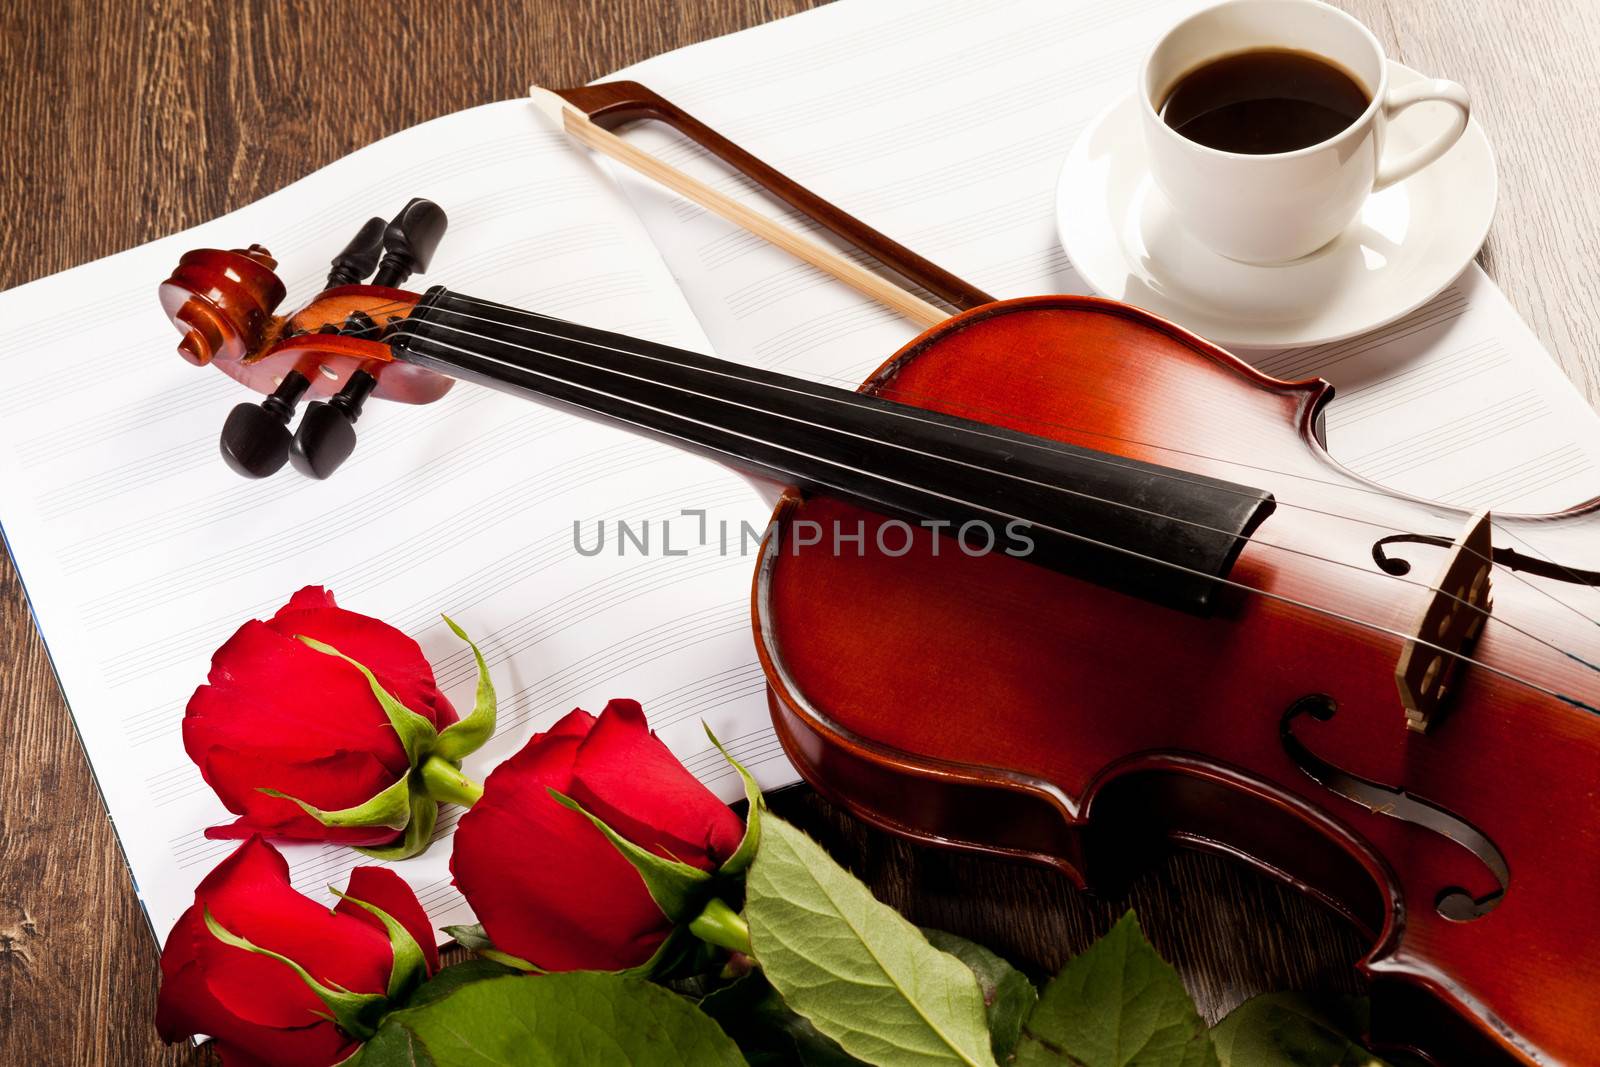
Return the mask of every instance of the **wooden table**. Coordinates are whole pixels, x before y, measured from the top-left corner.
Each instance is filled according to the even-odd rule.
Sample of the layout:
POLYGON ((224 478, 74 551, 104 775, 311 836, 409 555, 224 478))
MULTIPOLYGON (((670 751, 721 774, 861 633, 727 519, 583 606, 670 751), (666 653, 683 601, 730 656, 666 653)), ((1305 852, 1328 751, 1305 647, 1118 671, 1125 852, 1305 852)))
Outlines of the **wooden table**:
MULTIPOLYGON (((546 0, 404 6, 326 2, 290 5, 151 0, 140 9, 112 0, 0 5, 0 219, 0 289, 190 226, 245 204, 375 139, 448 111, 520 94, 528 83, 574 85, 650 55, 805 8, 809 0, 546 0)), ((151 1024, 158 977, 156 948, 137 908, 127 872, 8 559, 0 561, 0 930, 0 1062, 35 1065, 204 1063, 205 1053, 159 1045, 151 1024)), ((1600 10, 1586 0, 1337 0, 1371 25, 1397 60, 1465 82, 1500 157, 1501 206, 1481 262, 1591 401, 1600 400, 1600 125, 1593 118, 1600 91, 1600 10)), ((968 934, 1038 966, 1055 967, 1131 906, 1213 1016, 1256 991, 1287 988, 1350 989, 1358 939, 1341 921, 1258 875, 1212 857, 1178 855, 1140 879, 1123 899, 1092 903, 1049 872, 934 853, 882 837, 811 797, 784 800, 786 812, 818 833, 886 898, 921 922, 968 934)))

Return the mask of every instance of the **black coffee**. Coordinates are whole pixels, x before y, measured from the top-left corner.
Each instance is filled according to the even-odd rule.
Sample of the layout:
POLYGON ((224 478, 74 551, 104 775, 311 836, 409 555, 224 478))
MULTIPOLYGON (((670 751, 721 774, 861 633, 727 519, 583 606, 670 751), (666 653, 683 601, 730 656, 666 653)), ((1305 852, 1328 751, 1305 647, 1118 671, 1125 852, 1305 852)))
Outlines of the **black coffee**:
POLYGON ((1215 149, 1237 153, 1266 154, 1287 152, 1315 145, 1343 131, 1367 109, 1371 98, 1359 82, 1343 69, 1317 56, 1285 49, 1261 49, 1222 57, 1200 66, 1178 80, 1159 107, 1164 122, 1190 140, 1215 149))

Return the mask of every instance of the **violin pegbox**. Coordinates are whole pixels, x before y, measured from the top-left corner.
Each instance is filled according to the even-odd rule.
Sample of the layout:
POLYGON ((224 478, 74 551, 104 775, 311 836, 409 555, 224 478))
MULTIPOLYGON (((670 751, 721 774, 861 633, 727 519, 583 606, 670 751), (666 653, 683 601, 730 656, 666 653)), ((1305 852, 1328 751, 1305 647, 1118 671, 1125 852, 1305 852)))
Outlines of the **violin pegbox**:
POLYGON ((324 290, 301 309, 285 316, 276 313, 287 292, 268 249, 258 244, 233 250, 203 249, 187 252, 160 288, 161 305, 182 336, 177 351, 196 366, 213 366, 266 397, 261 403, 237 405, 226 421, 219 441, 223 457, 235 472, 254 478, 272 475, 288 461, 308 477, 325 478, 349 456, 355 445, 354 423, 369 396, 409 403, 428 403, 441 397, 454 382, 445 376, 394 360, 386 339, 389 331, 409 314, 421 296, 398 286, 427 267, 448 224, 444 211, 420 197, 409 202, 392 220, 369 219, 331 263, 324 290), (298 430, 290 433, 289 424, 301 399, 311 400, 298 430), (376 270, 372 284, 363 281, 376 270))

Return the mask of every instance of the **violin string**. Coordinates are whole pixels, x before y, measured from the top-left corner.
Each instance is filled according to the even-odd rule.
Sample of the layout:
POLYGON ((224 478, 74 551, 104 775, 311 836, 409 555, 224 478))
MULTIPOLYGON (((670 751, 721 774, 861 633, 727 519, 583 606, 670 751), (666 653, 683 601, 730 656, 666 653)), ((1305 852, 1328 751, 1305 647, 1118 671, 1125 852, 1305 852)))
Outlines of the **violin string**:
MULTIPOLYGON (((1383 498, 1389 494, 1377 490, 1266 467, 1180 449, 1143 442, 1047 420, 1031 419, 1029 421, 1038 425, 1096 436, 1121 443, 1159 450, 1211 462, 1221 463, 1284 477, 1291 477, 1314 484, 1351 491, 1383 498)), ((1577 607, 1513 569, 1506 566, 1505 571, 1512 579, 1585 622, 1600 628, 1600 619, 1589 616, 1577 607)), ((1372 520, 1325 510, 1290 501, 1277 501, 1282 506, 1337 519, 1342 519, 1364 525, 1390 533, 1403 533, 1407 531, 1372 520)), ((1538 549, 1503 525, 1495 527, 1491 518, 1491 527, 1513 540, 1538 558, 1565 572, 1574 583, 1586 587, 1591 586, 1561 563, 1545 555, 1538 549)), ((1598 666, 1579 655, 1559 647, 1504 619, 1497 619, 1503 624, 1569 657, 1591 669, 1600 670, 1598 666)), ((415 305, 401 301, 393 301, 365 309, 366 314, 372 316, 410 308, 415 305)), ((1487 556, 1470 546, 1462 546, 1462 551, 1470 557, 1494 567, 1500 566, 1492 559, 1492 554, 1487 556)), ((987 409, 963 402, 960 406, 963 410, 977 414, 1002 415, 1006 413, 993 409, 987 409)), ((816 376, 845 384, 853 390, 859 387, 860 381, 836 375, 821 374, 816 376)), ((948 404, 948 398, 930 396, 896 388, 897 395, 927 399, 937 399, 942 404, 948 404)), ((1185 472, 1159 469, 1155 472, 1162 477, 1188 481, 1194 480, 1185 476, 1185 472)), ((555 322, 567 322, 559 318, 514 308, 522 313, 555 322)), ((493 303, 462 294, 451 292, 456 298, 479 304, 489 304, 493 303)), ((1102 463, 1101 457, 1091 456, 1081 457, 1102 463)), ((1356 565, 1333 560, 1328 561, 1355 568, 1356 565)), ((726 375, 747 383, 752 380, 732 375, 726 375)), ((1282 546, 1274 546, 1290 552, 1298 551, 1282 546)), ((1471 605, 1476 610, 1488 615, 1484 609, 1471 605)), ((1044 450, 1061 452, 1065 450, 1047 448, 1044 450)), ((1226 492, 1240 493, 1220 486, 1226 492)), ((612 348, 613 351, 624 352, 629 350, 612 348)), ((1124 466, 1107 458, 1114 465, 1124 466)), ((562 338, 569 341, 578 340, 573 338, 562 338)), ((1052 443, 1041 437, 1041 442, 1052 443)), ((1414 581, 1408 584, 1424 585, 1414 581)), ((594 344, 590 342, 579 341, 578 343, 594 344)), ((805 393, 810 397, 816 394, 805 393)))
MULTIPOLYGON (((1085 535, 1059 529, 1043 523, 1030 524, 1070 540, 1106 550, 1280 602, 1292 607, 1339 621, 1355 627, 1409 642, 1478 668, 1516 685, 1529 689, 1580 710, 1600 715, 1600 708, 1473 656, 1449 649, 1428 639, 1277 592, 1210 573, 1085 535)), ((614 400, 644 411, 652 411, 695 424, 730 432, 690 417, 667 411, 580 382, 576 382, 429 337, 419 340, 513 370, 548 379, 614 400)), ((853 472, 867 478, 923 492, 1008 520, 1029 523, 1026 519, 983 505, 901 482, 877 472, 857 468, 811 455, 820 462, 853 472)), ((490 340, 539 355, 581 363, 534 346, 519 345, 457 329, 475 339, 490 340)), ((690 443, 683 435, 652 427, 653 432, 690 443)), ((645 429, 644 424, 618 415, 616 420, 645 429)), ((712 447, 711 450, 738 460, 726 450, 712 447)), ((805 455, 798 450, 774 445, 783 450, 805 455)))
MULTIPOLYGON (((451 313, 460 317, 507 327, 536 335, 614 352, 632 357, 736 380, 746 384, 844 404, 859 394, 831 397, 769 382, 759 382, 734 373, 707 368, 675 363, 667 359, 593 341, 537 330, 530 326, 493 320, 452 308, 451 313)), ((1204 531, 1231 537, 1233 532, 1192 520, 1166 514, 1119 501, 1110 500, 1072 488, 1034 480, 1010 472, 984 467, 923 451, 890 441, 880 443, 922 456, 952 462, 1028 483, 1049 491, 1062 493, 1189 526, 1204 531)), ((1600 673, 1600 666, 1580 654, 1563 648, 1552 642, 1509 620, 1495 616, 1487 609, 1447 590, 1437 590, 1439 594, 1472 612, 1524 636, 1556 653, 1567 657, 1593 671, 1600 673)), ((824 431, 870 440, 877 439, 829 425, 745 404, 678 386, 667 386, 678 391, 706 399, 718 400, 751 410, 780 417, 824 431)), ((1249 540, 1263 547, 1301 556, 1305 558, 1346 568, 1365 574, 1367 570, 1364 566, 1347 561, 1335 559, 1253 536, 1249 540)), ((529 349, 589 369, 597 369, 658 385, 666 384, 652 379, 590 364, 573 357, 529 349)), ((891 410, 886 413, 911 421, 932 424, 932 420, 920 417, 916 408, 902 406, 903 410, 891 410)), ((1425 590, 1431 594, 1436 592, 1430 584, 1398 575, 1390 575, 1399 582, 1425 590)), ((993 440, 1001 440, 1014 447, 1018 442, 985 432, 980 428, 958 427, 968 432, 993 440)), ((431 328, 445 329, 475 337, 481 337, 471 331, 437 322, 430 321, 425 324, 431 328)), ((1114 462, 1111 457, 1088 456, 1080 457, 1127 469, 1128 464, 1114 462)), ((1040 438, 1042 444, 1036 447, 1054 454, 1062 454, 1061 450, 1040 438)), ((489 303, 459 294, 451 294, 459 299, 479 304, 489 303)), ((550 317, 519 311, 518 313, 545 319, 550 317)), ((1193 475, 1179 480, 1194 481, 1193 475)), ((1187 472, 1171 472, 1179 477, 1187 472)))
MULTIPOLYGON (((1124 437, 1056 421, 1030 417, 1027 421, 1034 425, 1101 438, 1110 441, 1227 465, 1382 499, 1395 495, 1383 489, 1319 478, 1309 475, 1124 437)), ((1600 628, 1600 618, 1592 616, 1511 568, 1469 546, 1463 546, 1463 551, 1477 560, 1504 569, 1512 579, 1543 596, 1588 624, 1600 628)), ((1006 412, 965 402, 953 402, 946 396, 905 389, 897 384, 891 384, 893 395, 884 399, 903 398, 938 401, 941 410, 972 416, 1006 416, 1006 412)), ((1492 527, 1536 558, 1563 572, 1572 584, 1585 588, 1600 588, 1515 533, 1502 517, 1490 520, 1492 527)), ((1412 533, 1372 519, 1330 511, 1291 501, 1278 501, 1283 506, 1336 519, 1344 519, 1389 533, 1412 533)), ((860 380, 838 375, 820 374, 816 377, 856 387, 860 380)))
MULTIPOLYGON (((1121 437, 1067 424, 1034 418, 1029 421, 1037 425, 1096 436, 1121 443, 1164 451, 1210 462, 1221 463, 1375 497, 1388 497, 1388 492, 1243 462, 1121 437)), ((1580 609, 1507 565, 1505 572, 1515 581, 1589 624, 1600 629, 1600 619, 1586 614, 1580 609)), ((1491 517, 1491 527, 1512 540, 1537 558, 1564 572, 1573 583, 1587 588, 1592 586, 1565 565, 1545 554, 1504 524, 1497 526, 1491 517)), ((1365 525, 1389 533, 1412 533, 1371 519, 1337 513, 1290 501, 1278 501, 1281 506, 1365 525)), ((368 316, 412 308, 413 304, 400 300, 366 309, 368 316)), ((1489 556, 1465 544, 1461 549, 1469 556, 1492 567, 1502 566, 1489 556)), ((1007 413, 962 402, 959 408, 970 413, 984 415, 1003 415, 1007 413)), ((861 386, 858 380, 837 375, 819 374, 817 378, 830 379, 854 390, 861 386)), ((897 395, 925 399, 936 399, 943 405, 949 405, 948 397, 936 397, 896 388, 897 395)), ((1183 472, 1159 470, 1159 476, 1184 480, 1183 472)), ((457 298, 480 304, 492 303, 454 292, 457 298)), ((568 321, 534 312, 522 313, 556 322, 568 321)), ((1580 662, 1593 666, 1580 657, 1573 656, 1580 662)))
MULTIPOLYGON (((1375 488, 1342 485, 1335 482, 1220 458, 1207 456, 1197 453, 1151 445, 1093 431, 1079 431, 1130 444, 1142 444, 1146 447, 1158 448, 1199 459, 1240 466, 1281 476, 1290 477, 1330 487, 1344 488, 1375 497, 1384 497, 1391 495, 1375 488)), ((1505 571, 1513 580, 1587 623, 1600 629, 1600 620, 1588 615, 1572 604, 1532 581, 1527 577, 1508 567, 1505 571)), ((1332 518, 1342 518, 1390 533, 1402 533, 1409 532, 1368 519, 1344 515, 1289 501, 1279 501, 1283 506, 1332 518)), ((1507 528, 1503 526, 1499 530, 1535 555, 1564 572, 1576 584, 1589 587, 1590 583, 1573 573, 1571 569, 1543 554, 1536 548, 1507 528)), ((1485 554, 1469 546, 1462 546, 1463 552, 1472 558, 1493 568, 1497 566, 1492 553, 1485 554)), ((1195 480, 1185 472, 1162 469, 1155 472, 1161 477, 1185 481, 1195 480)), ((527 312, 514 308, 510 310, 551 321, 568 324, 566 320, 534 312, 527 312)), ((859 381, 832 375, 822 375, 847 384, 853 391, 860 387, 859 381)), ((451 293, 458 298, 481 305, 491 305, 491 302, 457 293, 451 293)), ((1599 670, 1583 657, 1558 649, 1586 666, 1599 670)), ((1042 420, 1032 420, 1040 424, 1065 429, 1077 429, 1058 423, 1053 423, 1042 420)), ((1115 457, 1084 457, 1093 459, 1097 462, 1109 462, 1116 466, 1115 457)), ((1004 414, 993 409, 983 412, 991 415, 1004 414)), ((1239 490, 1232 490, 1222 487, 1224 491, 1242 495, 1239 490)), ((1045 446, 1059 444, 1041 439, 1045 446)), ((741 381, 750 381, 735 375, 727 375, 741 381)), ((1045 450, 1064 451, 1062 447, 1050 448, 1045 450)), ((1494 522, 1491 518, 1491 529, 1495 529, 1494 522)), ((624 349, 611 349, 615 351, 629 351, 624 349)))

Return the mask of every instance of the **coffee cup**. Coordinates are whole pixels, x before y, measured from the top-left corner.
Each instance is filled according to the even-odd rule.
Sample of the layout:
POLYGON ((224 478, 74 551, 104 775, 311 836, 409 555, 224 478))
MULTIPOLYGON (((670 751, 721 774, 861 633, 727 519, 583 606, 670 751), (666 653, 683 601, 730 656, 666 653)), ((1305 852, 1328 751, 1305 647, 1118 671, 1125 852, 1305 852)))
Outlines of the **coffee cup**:
POLYGON ((1318 0, 1228 0, 1183 19, 1160 39, 1142 65, 1139 80, 1141 122, 1153 181, 1173 209, 1176 220, 1209 247, 1227 258, 1258 264, 1284 263, 1310 254, 1334 239, 1355 219, 1369 195, 1401 181, 1437 160, 1461 137, 1468 120, 1471 100, 1463 86, 1438 78, 1391 90, 1386 59, 1377 38, 1357 19, 1318 0), (1426 100, 1449 104, 1449 121, 1419 146, 1398 152, 1385 147, 1388 123, 1399 113, 1426 100), (1163 113, 1181 90, 1197 98, 1195 115, 1214 102, 1206 121, 1175 127, 1163 113), (1307 71, 1328 97, 1307 103, 1307 71), (1274 97, 1273 71, 1280 71, 1282 98, 1274 97), (1298 135, 1313 142, 1279 151, 1298 135), (1308 65, 1328 67, 1327 71, 1300 70, 1308 65))

